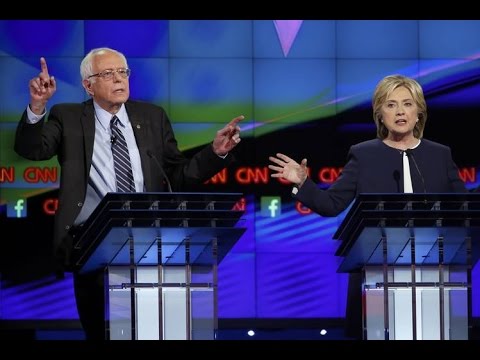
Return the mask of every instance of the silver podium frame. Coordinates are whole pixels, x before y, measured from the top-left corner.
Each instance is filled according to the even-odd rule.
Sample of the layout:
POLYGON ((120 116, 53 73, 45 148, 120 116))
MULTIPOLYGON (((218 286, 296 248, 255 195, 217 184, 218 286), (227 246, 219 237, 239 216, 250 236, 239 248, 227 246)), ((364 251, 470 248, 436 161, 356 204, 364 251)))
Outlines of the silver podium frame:
POLYGON ((335 254, 344 258, 337 271, 344 272, 362 271, 363 276, 363 291, 363 339, 379 339, 450 340, 471 338, 472 322, 472 269, 480 257, 480 194, 475 193, 459 194, 359 194, 333 238, 343 241, 335 254))
POLYGON ((106 338, 113 340, 174 340, 215 339, 218 329, 218 265, 246 230, 242 225, 242 211, 237 204, 243 195, 236 193, 108 193, 83 226, 75 246, 76 259, 75 266, 82 273, 104 269, 105 281, 105 310, 106 338))

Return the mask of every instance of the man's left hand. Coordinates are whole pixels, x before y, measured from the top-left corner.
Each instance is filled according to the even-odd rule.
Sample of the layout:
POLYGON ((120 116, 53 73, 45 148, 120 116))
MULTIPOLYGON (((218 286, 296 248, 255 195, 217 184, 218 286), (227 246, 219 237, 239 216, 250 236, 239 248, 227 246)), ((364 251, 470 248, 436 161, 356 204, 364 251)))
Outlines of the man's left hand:
POLYGON ((245 118, 241 115, 231 120, 224 128, 218 131, 214 139, 212 144, 213 150, 217 155, 222 157, 226 155, 241 141, 240 134, 240 128, 238 125, 239 122, 245 118))

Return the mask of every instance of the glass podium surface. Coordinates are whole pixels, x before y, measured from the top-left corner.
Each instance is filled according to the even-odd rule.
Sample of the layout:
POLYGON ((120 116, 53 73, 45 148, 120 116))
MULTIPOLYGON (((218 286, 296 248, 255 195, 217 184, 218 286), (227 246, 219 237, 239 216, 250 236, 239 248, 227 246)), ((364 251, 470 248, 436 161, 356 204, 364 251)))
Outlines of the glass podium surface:
POLYGON ((215 339, 218 327, 217 306, 217 266, 246 230, 242 225, 243 210, 238 207, 242 194, 232 193, 108 193, 84 225, 79 235, 75 248, 77 255, 75 266, 82 272, 105 269, 105 302, 106 338, 114 340, 153 340, 157 339, 172 340, 215 339))
POLYGON ((383 339, 448 340, 469 339, 472 325, 472 291, 471 270, 479 258, 480 224, 480 194, 475 193, 459 194, 361 194, 355 202, 333 237, 342 241, 335 255, 344 257, 338 272, 362 271, 363 277, 363 329, 364 339, 383 339))

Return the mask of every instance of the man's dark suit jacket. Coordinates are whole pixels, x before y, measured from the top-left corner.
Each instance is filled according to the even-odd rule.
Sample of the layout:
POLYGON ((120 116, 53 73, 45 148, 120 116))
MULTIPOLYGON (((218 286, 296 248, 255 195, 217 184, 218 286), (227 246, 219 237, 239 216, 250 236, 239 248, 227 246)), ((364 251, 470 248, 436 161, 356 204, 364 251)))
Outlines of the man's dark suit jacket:
MULTIPOLYGON (((85 198, 93 152, 95 132, 95 121, 93 101, 89 100, 83 103, 55 105, 51 108, 48 121, 42 120, 33 125, 26 122, 27 116, 25 111, 17 128, 15 143, 15 151, 20 155, 31 160, 47 160, 57 155, 61 170, 59 197, 59 206, 55 214, 54 247, 59 262, 69 267, 73 244, 71 236, 66 236, 81 209, 85 198)), ((153 154, 166 172, 174 191, 187 191, 191 185, 206 181, 231 162, 232 154, 223 159, 214 153, 211 145, 207 146, 189 160, 179 151, 169 118, 162 108, 151 104, 129 100, 125 105, 134 133, 140 154, 146 192, 166 191, 161 170, 149 154, 153 154)))
MULTIPOLYGON (((323 216, 335 216, 347 208, 359 193, 403 193, 403 153, 397 149, 388 146, 379 139, 374 139, 352 146, 348 155, 348 160, 339 177, 327 190, 321 190, 311 179, 307 179, 296 195, 296 199, 312 210, 323 216)), ((444 193, 463 192, 467 191, 463 182, 458 175, 458 169, 452 158, 450 148, 444 145, 423 139, 417 148, 411 150, 411 154, 409 159, 412 182, 414 192, 444 193)), ((357 273, 350 274, 347 300, 346 327, 348 337, 362 339, 362 320, 361 311, 362 302, 361 293, 362 275, 357 273)))

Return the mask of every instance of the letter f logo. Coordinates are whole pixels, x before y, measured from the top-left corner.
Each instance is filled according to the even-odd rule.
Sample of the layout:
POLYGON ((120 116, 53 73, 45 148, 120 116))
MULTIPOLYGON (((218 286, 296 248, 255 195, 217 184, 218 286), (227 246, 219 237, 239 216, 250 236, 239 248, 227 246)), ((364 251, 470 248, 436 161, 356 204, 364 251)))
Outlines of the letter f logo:
POLYGON ((26 204, 24 199, 19 199, 14 203, 15 205, 9 202, 7 205, 7 217, 18 218, 26 217, 27 216, 26 205, 25 207, 26 204))
POLYGON ((261 197, 261 215, 265 217, 268 217, 273 218, 278 217, 281 213, 281 198, 279 197, 261 197))

